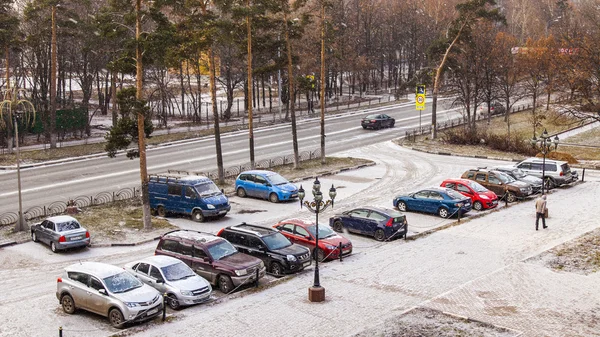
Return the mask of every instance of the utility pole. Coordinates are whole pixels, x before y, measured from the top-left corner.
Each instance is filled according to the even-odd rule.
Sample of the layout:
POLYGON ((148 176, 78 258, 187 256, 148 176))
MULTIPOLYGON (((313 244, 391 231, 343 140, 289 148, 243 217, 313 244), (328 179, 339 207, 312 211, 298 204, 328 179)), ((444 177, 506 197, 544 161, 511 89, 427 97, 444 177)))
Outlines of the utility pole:
POLYGON ((49 129, 50 137, 50 148, 57 148, 56 130, 56 97, 57 75, 57 47, 56 24, 56 5, 53 5, 51 9, 51 36, 51 72, 50 95, 50 131, 49 129))
MULTIPOLYGON (((143 107, 139 106, 140 110, 137 112, 138 142, 140 161, 140 169, 143 219, 144 229, 148 230, 152 229, 152 227, 149 200, 148 183, 148 178, 146 158, 145 137, 144 127, 145 123, 145 118, 141 109, 143 107)), ((140 40, 141 34, 141 20, 140 16, 141 8, 141 0, 136 0, 136 100, 140 103, 143 99, 143 72, 142 53, 140 40)))
MULTIPOLYGON (((254 144, 253 131, 252 92, 252 87, 253 83, 252 76, 252 45, 251 22, 251 17, 249 13, 246 18, 247 30, 247 71, 248 105, 248 116, 249 138, 250 162, 251 169, 255 169, 254 144)), ((247 7, 250 11, 250 0, 247 0, 247 7)))

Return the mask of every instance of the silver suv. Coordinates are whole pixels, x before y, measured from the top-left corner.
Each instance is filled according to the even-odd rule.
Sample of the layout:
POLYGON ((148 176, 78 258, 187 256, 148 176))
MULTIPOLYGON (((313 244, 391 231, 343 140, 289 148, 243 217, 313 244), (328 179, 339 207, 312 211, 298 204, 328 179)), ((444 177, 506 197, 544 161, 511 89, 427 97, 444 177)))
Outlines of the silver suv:
POLYGON ((160 314, 163 307, 162 297, 157 290, 141 282, 128 272, 121 268, 111 265, 98 262, 82 262, 65 267, 65 275, 57 279, 57 288, 56 295, 66 313, 71 314, 77 309, 83 309, 107 317, 112 325, 117 328, 122 328, 125 323, 149 320, 160 314))
POLYGON ((533 157, 524 160, 514 166, 526 173, 543 179, 546 188, 550 189, 555 187, 574 182, 578 180, 578 175, 576 171, 572 170, 567 162, 547 159, 545 161, 545 166, 543 159, 533 157))
POLYGON ((198 275, 182 261, 173 257, 161 255, 155 255, 125 265, 125 269, 129 271, 138 279, 156 289, 163 294, 167 294, 167 303, 172 309, 176 310, 185 305, 191 305, 201 303, 210 299, 212 289, 208 281, 198 275))

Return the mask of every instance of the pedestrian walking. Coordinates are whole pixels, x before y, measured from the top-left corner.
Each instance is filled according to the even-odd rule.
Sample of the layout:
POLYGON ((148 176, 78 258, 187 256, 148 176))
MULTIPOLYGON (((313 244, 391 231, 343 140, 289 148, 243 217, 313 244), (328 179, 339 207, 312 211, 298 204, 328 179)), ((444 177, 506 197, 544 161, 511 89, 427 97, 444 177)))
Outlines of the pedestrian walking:
POLYGON ((547 228, 545 221, 545 214, 547 202, 546 201, 546 195, 544 194, 537 199, 535 204, 536 210, 536 230, 538 230, 539 222, 540 217, 542 220, 542 224, 544 229, 547 228))

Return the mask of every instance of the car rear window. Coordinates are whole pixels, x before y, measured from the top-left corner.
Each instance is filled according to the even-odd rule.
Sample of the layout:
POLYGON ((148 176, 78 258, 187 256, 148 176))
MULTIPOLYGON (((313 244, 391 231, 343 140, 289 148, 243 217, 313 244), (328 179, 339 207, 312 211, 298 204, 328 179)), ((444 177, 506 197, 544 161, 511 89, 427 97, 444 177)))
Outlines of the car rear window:
POLYGON ((403 223, 405 219, 405 217, 403 214, 402 216, 394 217, 393 219, 393 223, 403 223))
POLYGON ((72 230, 81 228, 80 227, 80 225, 78 222, 74 221, 70 221, 66 222, 60 223, 55 224, 57 225, 57 231, 60 232, 72 230))
POLYGON ((561 165, 561 168, 563 173, 567 173, 571 171, 570 166, 566 163, 565 163, 561 165))
POLYGON ((464 197, 463 195, 453 190, 447 190, 446 192, 451 198, 456 199, 463 199, 464 197))
POLYGON ((380 116, 378 115, 369 115, 364 118, 366 119, 376 119, 380 116))

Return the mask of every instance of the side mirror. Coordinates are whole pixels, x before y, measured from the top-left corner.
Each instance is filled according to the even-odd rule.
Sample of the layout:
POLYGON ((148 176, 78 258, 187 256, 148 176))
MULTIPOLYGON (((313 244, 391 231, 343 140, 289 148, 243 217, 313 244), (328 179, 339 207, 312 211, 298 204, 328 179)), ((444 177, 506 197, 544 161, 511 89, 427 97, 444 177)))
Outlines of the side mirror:
POLYGON ((258 250, 265 251, 266 249, 267 248, 262 245, 259 245, 257 246, 258 250))
POLYGON ((157 279, 156 282, 157 284, 161 284, 165 283, 164 279, 157 279))
POLYGON ((312 241, 312 237, 309 235, 305 236, 305 240, 306 238, 307 240, 312 241))
POLYGON ((222 187, 221 192, 223 195, 224 193, 224 189, 222 187))
POLYGON ((104 289, 99 289, 98 292, 103 295, 107 296, 108 294, 106 290, 107 289, 102 288, 104 289))
POLYGON ((269 187, 273 186, 269 183, 267 182, 266 181, 265 186, 269 187))

